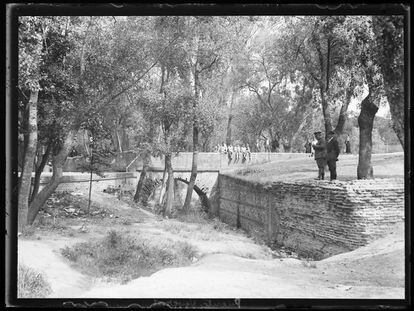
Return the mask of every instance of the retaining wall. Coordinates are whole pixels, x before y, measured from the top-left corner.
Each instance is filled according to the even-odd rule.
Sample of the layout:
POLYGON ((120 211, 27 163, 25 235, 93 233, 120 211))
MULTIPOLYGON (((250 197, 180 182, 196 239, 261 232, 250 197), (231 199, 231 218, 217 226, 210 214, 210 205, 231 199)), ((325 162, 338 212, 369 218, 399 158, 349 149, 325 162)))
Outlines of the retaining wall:
POLYGON ((361 180, 331 183, 327 181, 289 182, 276 182, 269 185, 264 185, 250 182, 225 175, 219 175, 219 217, 225 222, 262 236, 269 244, 293 249, 300 255, 319 259, 355 249, 365 245, 370 241, 384 235, 392 225, 404 222, 404 185, 402 179, 387 179, 361 180))

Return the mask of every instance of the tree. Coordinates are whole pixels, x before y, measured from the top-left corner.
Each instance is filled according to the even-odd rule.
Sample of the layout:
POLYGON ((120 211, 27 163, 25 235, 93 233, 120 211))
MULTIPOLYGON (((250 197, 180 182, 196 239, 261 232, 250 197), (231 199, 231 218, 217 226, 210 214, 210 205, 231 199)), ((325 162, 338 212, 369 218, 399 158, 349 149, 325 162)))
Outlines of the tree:
POLYGON ((345 16, 337 16, 325 17, 311 17, 307 18, 297 17, 289 21, 289 25, 295 30, 296 35, 292 37, 292 43, 295 47, 296 51, 293 55, 296 60, 300 54, 303 71, 312 78, 318 88, 325 128, 326 132, 333 130, 341 135, 346 119, 346 115, 349 103, 354 94, 354 88, 352 70, 353 66, 352 49, 347 40, 346 35, 349 29, 345 16), (341 110, 336 127, 333 126, 333 111, 335 101, 341 105, 341 110), (347 83, 342 79, 346 77, 347 83), (338 101, 341 96, 342 100, 338 101))
POLYGON ((97 114, 94 115, 89 117, 86 122, 83 123, 81 127, 84 130, 89 134, 90 146, 90 154, 88 158, 88 163, 82 166, 81 165, 81 169, 90 173, 88 204, 86 212, 89 216, 91 200, 92 182, 93 172, 99 176, 104 177, 103 170, 111 165, 108 160, 109 155, 112 155, 113 153, 110 149, 110 130, 104 126, 103 117, 104 116, 97 114))
POLYGON ((44 26, 40 18, 36 17, 22 17, 20 21, 19 34, 19 79, 18 84, 20 89, 26 89, 30 94, 29 99, 21 106, 23 109, 20 129, 24 136, 24 146, 22 166, 19 182, 18 193, 18 227, 20 231, 26 223, 28 215, 30 193, 31 179, 36 152, 38 135, 37 122, 38 97, 40 86, 41 73, 40 68, 42 64, 43 48, 42 50, 45 33, 43 32, 44 26))
MULTIPOLYGON (((110 59, 116 52, 117 42, 113 38, 121 38, 116 34, 117 27, 112 27, 118 22, 106 17, 95 18, 73 17, 40 17, 36 19, 26 19, 28 26, 23 24, 19 41, 23 42, 35 34, 43 33, 40 47, 44 55, 59 55, 58 60, 46 62, 44 73, 40 69, 36 70, 42 74, 39 84, 45 84, 45 92, 39 94, 45 102, 51 99, 53 111, 57 112, 57 121, 66 120, 62 125, 59 121, 54 123, 60 130, 54 133, 55 138, 53 143, 52 154, 53 175, 49 183, 37 194, 32 196, 31 203, 29 209, 28 224, 32 223, 40 209, 59 184, 66 158, 74 142, 75 137, 82 123, 91 115, 99 113, 111 103, 133 87, 154 67, 165 52, 165 48, 153 58, 148 56, 154 53, 148 49, 149 36, 137 36, 141 48, 139 53, 132 47, 120 55, 115 55, 114 59, 110 59), (56 97, 57 93, 51 90, 56 79, 56 74, 66 78, 61 80, 66 81, 72 93, 56 97), (60 53, 52 53, 52 46, 64 46, 65 40, 70 42, 67 48, 63 48, 60 53), (133 61, 134 67, 125 67, 133 61), (153 64, 148 64, 147 60, 152 60, 153 64), (137 58, 130 58, 131 53, 137 58), (31 30, 25 32, 25 27, 31 30)), ((26 78, 34 74, 25 68, 33 66, 34 61, 30 61, 30 56, 25 45, 20 44, 21 63, 19 68, 20 86, 27 85, 26 78)), ((25 197, 28 199, 26 183, 22 183, 21 200, 25 197)), ((26 181, 32 170, 25 169, 21 181, 26 181)), ((145 32, 144 28, 136 27, 133 30, 145 32)), ((23 203, 19 205, 22 211, 27 210, 23 203)), ((132 40, 135 46, 138 43, 132 40)), ((30 161, 33 164, 33 155, 30 161)), ((38 51, 30 46, 33 51, 38 51)), ((25 217, 21 215, 20 220, 25 217)))
POLYGON ((402 16, 389 15, 391 16, 372 16, 374 34, 376 43, 374 48, 377 53, 378 63, 384 80, 385 90, 389 105, 392 118, 392 122, 393 128, 403 148, 405 148, 404 133, 404 45, 404 20, 402 16))
POLYGON ((361 18, 349 17, 348 20, 353 27, 351 35, 349 38, 353 45, 354 54, 359 63, 363 79, 368 88, 368 95, 362 100, 360 113, 358 117, 358 125, 360 130, 359 149, 359 154, 357 172, 357 178, 362 179, 373 178, 373 168, 371 163, 372 145, 372 134, 374 118, 379 108, 380 103, 383 96, 383 83, 381 74, 375 56, 375 52, 372 48, 374 45, 374 36, 372 28, 372 18, 361 18))

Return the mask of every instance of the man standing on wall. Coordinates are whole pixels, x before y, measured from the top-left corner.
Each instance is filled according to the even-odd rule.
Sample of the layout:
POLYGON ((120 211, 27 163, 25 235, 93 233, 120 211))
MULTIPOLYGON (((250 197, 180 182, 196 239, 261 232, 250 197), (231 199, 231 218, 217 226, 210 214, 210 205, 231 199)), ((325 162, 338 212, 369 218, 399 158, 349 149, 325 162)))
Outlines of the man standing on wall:
POLYGON ((340 152, 339 145, 335 135, 335 131, 329 131, 327 137, 326 148, 327 154, 326 158, 330 173, 330 179, 334 181, 337 177, 336 170, 336 161, 338 161, 338 157, 340 152))
POLYGON ((326 163, 326 144, 323 138, 322 137, 322 132, 318 131, 314 133, 314 135, 316 140, 317 141, 312 144, 312 146, 315 152, 314 153, 314 157, 318 167, 318 180, 323 180, 324 178, 324 171, 326 163))

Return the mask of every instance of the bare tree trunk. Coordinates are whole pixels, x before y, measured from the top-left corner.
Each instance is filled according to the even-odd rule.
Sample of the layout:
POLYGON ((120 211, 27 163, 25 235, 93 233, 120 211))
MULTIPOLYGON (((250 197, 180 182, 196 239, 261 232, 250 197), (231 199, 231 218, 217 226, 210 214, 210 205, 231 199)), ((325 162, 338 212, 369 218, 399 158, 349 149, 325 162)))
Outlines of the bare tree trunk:
POLYGON ((52 142, 49 142, 46 149, 45 153, 42 155, 42 159, 39 165, 36 169, 34 181, 33 185, 33 189, 31 195, 30 203, 32 202, 34 198, 37 194, 39 189, 41 175, 43 171, 49 157, 52 145, 52 142))
POLYGON ((89 215, 90 210, 91 198, 92 184, 93 172, 91 168, 90 173, 89 187, 88 198, 88 204, 86 212, 87 215, 89 215))
POLYGON ((158 204, 161 205, 162 205, 164 195, 166 186, 167 178, 167 167, 164 160, 164 168, 162 181, 160 191, 159 201, 158 204))
POLYGON ((53 169, 53 173, 52 177, 50 181, 34 198, 29 207, 27 220, 28 224, 32 224, 36 217, 38 212, 43 205, 50 196, 56 189, 60 183, 60 179, 63 174, 63 167, 65 163, 68 154, 73 144, 76 133, 76 130, 71 130, 68 134, 62 147, 59 151, 57 155, 54 156, 52 161, 53 169))
POLYGON ((140 198, 141 191, 144 184, 144 180, 145 180, 150 161, 150 154, 148 153, 147 152, 144 156, 144 161, 142 171, 141 171, 139 180, 137 185, 136 192, 134 196, 134 202, 138 203, 140 198))
POLYGON ((348 115, 347 114, 348 107, 352 97, 352 90, 347 90, 346 92, 346 96, 345 101, 342 105, 340 111, 340 112, 337 124, 334 131, 335 131, 337 135, 342 135, 345 124, 347 120, 348 115))
POLYGON ((118 143, 118 148, 119 152, 123 153, 122 152, 122 142, 120 138, 119 132, 118 131, 118 127, 116 130, 116 135, 118 143))
POLYGON ((166 157, 166 161, 165 161, 168 174, 168 175, 165 204, 164 211, 163 215, 169 217, 171 216, 172 207, 174 194, 174 179, 172 166, 171 155, 169 152, 165 157, 166 157))
POLYGON ((193 117, 193 151, 192 166, 190 178, 188 186, 185 200, 183 208, 184 212, 188 212, 190 208, 193 190, 194 189, 195 181, 197 177, 198 157, 199 134, 199 130, 198 125, 196 113, 199 99, 199 74, 197 68, 197 62, 195 66, 194 77, 194 91, 195 99, 193 109, 194 116, 193 117))
POLYGON ((27 125, 28 126, 27 143, 25 147, 24 157, 22 170, 19 182, 18 201, 18 229, 22 230, 27 223, 27 219, 29 210, 29 202, 31 182, 31 178, 36 152, 38 131, 37 126, 37 113, 38 91, 31 91, 27 109, 28 109, 27 116, 28 120, 27 125))
POLYGON ((233 107, 235 94, 235 90, 233 88, 232 93, 229 108, 229 112, 227 125, 226 134, 226 144, 229 145, 232 143, 232 135, 231 124, 233 117, 233 107))
POLYGON ((195 181, 197 176, 198 158, 198 128, 195 124, 193 127, 193 151, 192 166, 190 178, 188 186, 185 200, 183 208, 185 212, 188 212, 190 208, 192 196, 193 188, 194 190, 195 181))
POLYGON ((361 106, 361 110, 360 114, 358 118, 358 123, 360 130, 360 136, 359 155, 357 171, 357 179, 373 179, 373 168, 371 164, 372 146, 372 133, 374 118, 379 108, 372 102, 371 91, 366 98, 362 101, 361 106))
POLYGON ((322 109, 324 120, 325 129, 325 133, 332 131, 332 118, 329 104, 327 98, 327 94, 322 89, 320 92, 321 95, 322 109))

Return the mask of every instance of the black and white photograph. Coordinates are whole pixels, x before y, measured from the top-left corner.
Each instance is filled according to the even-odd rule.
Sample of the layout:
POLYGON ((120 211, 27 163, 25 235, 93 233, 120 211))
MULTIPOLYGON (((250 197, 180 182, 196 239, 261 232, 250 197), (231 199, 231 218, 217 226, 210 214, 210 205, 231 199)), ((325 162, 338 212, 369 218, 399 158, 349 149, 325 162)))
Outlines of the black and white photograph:
POLYGON ((134 5, 94 4, 96 9, 83 10, 82 5, 56 4, 47 8, 34 4, 9 4, 6 31, 6 220, 6 295, 10 304, 30 306, 30 299, 60 302, 99 302, 108 307, 110 299, 135 300, 142 307, 243 308, 243 302, 254 300, 261 306, 275 307, 274 299, 289 307, 289 301, 332 301, 333 306, 352 301, 386 301, 407 305, 410 285, 408 188, 410 164, 409 76, 408 5, 380 5, 372 11, 315 8, 315 13, 259 6, 257 11, 235 6, 240 10, 204 11, 201 3, 195 9, 175 10, 174 5, 138 10, 134 5))

